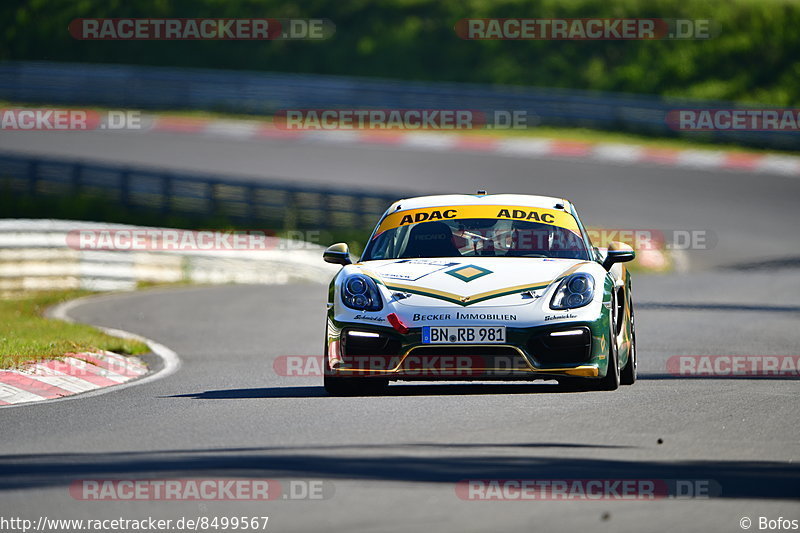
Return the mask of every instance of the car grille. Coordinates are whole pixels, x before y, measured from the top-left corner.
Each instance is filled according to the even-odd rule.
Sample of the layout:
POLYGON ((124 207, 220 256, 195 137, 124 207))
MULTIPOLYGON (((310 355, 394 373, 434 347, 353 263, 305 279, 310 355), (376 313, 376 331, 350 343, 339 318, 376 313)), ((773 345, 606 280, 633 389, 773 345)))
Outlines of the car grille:
POLYGON ((587 326, 566 328, 532 336, 527 344, 528 353, 538 362, 545 365, 587 362, 591 357, 591 331, 587 326), (551 336, 551 334, 560 331, 573 331, 581 329, 581 335, 551 336))
POLYGON ((500 377, 504 375, 511 375, 529 371, 530 367, 518 350, 509 346, 467 346, 450 345, 446 346, 419 346, 412 349, 402 363, 400 369, 404 372, 429 371, 432 375, 439 371, 444 375, 460 375, 472 377, 500 377))
POLYGON ((382 334, 378 337, 358 337, 345 334, 342 337, 342 351, 343 355, 359 356, 372 355, 383 355, 394 356, 398 355, 401 347, 400 341, 382 334))

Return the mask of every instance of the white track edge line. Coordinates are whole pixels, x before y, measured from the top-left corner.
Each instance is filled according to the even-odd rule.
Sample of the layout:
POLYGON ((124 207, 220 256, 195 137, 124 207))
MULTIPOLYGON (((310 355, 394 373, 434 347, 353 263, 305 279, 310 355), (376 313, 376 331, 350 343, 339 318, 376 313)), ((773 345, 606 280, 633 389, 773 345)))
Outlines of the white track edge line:
MULTIPOLYGON (((112 385, 84 392, 57 398, 0 406, 3 409, 64 401, 95 396, 118 390, 159 380, 176 372, 181 365, 181 361, 177 353, 165 346, 150 339, 124 330, 99 326, 93 326, 110 335, 146 343, 151 351, 162 360, 163 366, 159 371, 146 374, 142 377, 132 379, 117 385, 112 385)), ((70 323, 78 323, 68 315, 70 310, 95 298, 108 295, 96 295, 83 297, 59 304, 46 312, 46 316, 70 323)))

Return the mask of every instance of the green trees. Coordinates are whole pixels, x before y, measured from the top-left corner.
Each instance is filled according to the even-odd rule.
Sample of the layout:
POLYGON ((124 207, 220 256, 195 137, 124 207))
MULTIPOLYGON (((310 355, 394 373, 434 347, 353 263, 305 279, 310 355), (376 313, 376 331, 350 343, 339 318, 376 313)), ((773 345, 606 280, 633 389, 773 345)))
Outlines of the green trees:
POLYGON ((321 0, 294 3, 277 0, 244 0, 233 2, 221 0, 30 0, 13 2, 5 2, 0 11, 3 20, 0 59, 78 61, 371 76, 403 79, 511 84, 588 89, 755 102, 781 106, 800 105, 800 3, 789 0, 578 0, 567 2, 559 0, 384 0, 380 2, 321 0), (76 41, 66 32, 70 20, 82 17, 292 17, 332 19, 337 33, 327 41, 217 41, 195 42, 155 41, 76 41), (465 41, 453 32, 457 20, 471 17, 558 18, 661 18, 711 19, 719 34, 708 40, 609 41, 465 41))

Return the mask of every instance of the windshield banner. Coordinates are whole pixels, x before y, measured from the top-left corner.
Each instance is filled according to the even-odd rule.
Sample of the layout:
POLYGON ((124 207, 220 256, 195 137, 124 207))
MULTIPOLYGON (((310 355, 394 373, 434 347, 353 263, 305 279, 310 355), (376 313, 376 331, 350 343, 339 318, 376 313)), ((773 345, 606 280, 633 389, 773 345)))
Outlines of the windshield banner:
POLYGON ((519 206, 489 205, 461 205, 459 206, 444 206, 414 209, 396 212, 389 215, 382 221, 375 235, 376 237, 387 230, 423 222, 456 220, 461 219, 489 219, 526 221, 551 225, 567 229, 575 233, 580 234, 577 222, 571 214, 560 210, 519 206))

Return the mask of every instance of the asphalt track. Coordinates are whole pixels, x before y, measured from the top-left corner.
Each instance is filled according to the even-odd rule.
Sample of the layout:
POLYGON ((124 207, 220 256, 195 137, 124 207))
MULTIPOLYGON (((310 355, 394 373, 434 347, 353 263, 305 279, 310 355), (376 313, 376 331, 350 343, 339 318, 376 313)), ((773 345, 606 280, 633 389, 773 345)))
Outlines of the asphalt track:
POLYGON ((241 141, 154 134, 28 134, 25 143, 5 132, 0 138, 2 148, 51 153, 175 165, 258 179, 258 174, 330 183, 367 184, 424 191, 471 190, 482 185, 494 191, 554 194, 574 199, 588 223, 618 227, 712 229, 720 240, 713 249, 690 251, 691 271, 681 274, 638 276, 634 279, 641 377, 634 386, 607 393, 563 393, 548 384, 521 385, 398 384, 379 398, 332 398, 325 396, 318 379, 276 375, 272 361, 281 355, 319 355, 324 322, 325 287, 320 285, 194 287, 105 296, 73 308, 71 316, 83 322, 128 330, 155 340, 179 353, 182 368, 164 379, 94 397, 0 410, 0 517, 51 518, 169 518, 207 516, 270 516, 268 531, 741 531, 739 520, 747 515, 757 531, 759 517, 800 519, 797 379, 680 379, 665 371, 668 357, 683 354, 797 354, 800 281, 797 239, 798 178, 440 152, 241 141), (90 502, 74 500, 67 489, 77 479, 259 478, 326 481, 326 500, 254 502, 90 502), (460 479, 670 479, 709 481, 711 498, 644 501, 471 501, 459 499, 455 486, 460 479))

